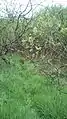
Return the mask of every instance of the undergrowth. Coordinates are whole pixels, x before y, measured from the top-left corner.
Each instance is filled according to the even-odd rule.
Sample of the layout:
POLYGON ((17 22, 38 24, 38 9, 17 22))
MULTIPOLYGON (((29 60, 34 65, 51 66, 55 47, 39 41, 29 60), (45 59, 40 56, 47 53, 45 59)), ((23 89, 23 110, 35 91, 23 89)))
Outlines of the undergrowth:
MULTIPOLYGON (((51 78, 47 76, 42 76, 38 74, 36 69, 33 63, 30 63, 30 61, 25 61, 24 64, 20 63, 19 61, 20 57, 16 55, 11 56, 13 57, 9 57, 11 64, 7 64, 0 59, 0 119, 67 119, 67 94, 60 93, 57 88, 57 85, 54 85, 50 83, 51 78)), ((65 91, 67 91, 67 89, 65 86, 65 91)))

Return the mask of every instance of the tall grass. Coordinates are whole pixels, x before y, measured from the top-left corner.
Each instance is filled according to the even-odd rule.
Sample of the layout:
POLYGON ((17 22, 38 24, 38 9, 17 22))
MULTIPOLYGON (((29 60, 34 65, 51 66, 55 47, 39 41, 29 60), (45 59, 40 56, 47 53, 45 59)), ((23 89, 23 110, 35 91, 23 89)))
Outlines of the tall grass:
MULTIPOLYGON (((41 76, 38 74, 37 73, 36 69, 32 63, 25 61, 24 65, 19 62, 20 57, 15 55, 14 55, 11 60, 9 56, 9 58, 11 61, 11 65, 7 64, 9 65, 5 64, 1 59, 0 62, 0 119, 67 119, 67 95, 65 94, 59 93, 59 92, 56 87, 51 84, 52 85, 47 84, 47 80, 50 81, 48 80, 51 80, 49 76, 49 79, 48 78, 48 77, 41 76)), ((66 90, 67 92, 67 87, 66 90)))

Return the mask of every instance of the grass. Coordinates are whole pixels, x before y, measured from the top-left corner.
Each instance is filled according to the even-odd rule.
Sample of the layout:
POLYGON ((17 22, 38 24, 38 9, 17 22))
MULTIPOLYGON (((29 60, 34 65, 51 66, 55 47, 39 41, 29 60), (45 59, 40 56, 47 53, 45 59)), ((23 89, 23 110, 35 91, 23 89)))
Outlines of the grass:
MULTIPOLYGON (((34 64, 29 62, 30 61, 25 61, 24 65, 19 62, 20 57, 16 55, 11 56, 13 57, 9 57, 10 61, 11 61, 11 65, 7 64, 9 65, 5 64, 1 59, 0 62, 0 119, 67 119, 67 94, 60 93, 57 89, 57 87, 56 86, 49 83, 46 82, 52 80, 50 78, 51 77, 46 77, 42 76, 38 74, 36 68, 35 70, 34 64), (48 81, 48 78, 50 79, 48 81)), ((65 87, 65 91, 67 91, 67 87, 65 87)))

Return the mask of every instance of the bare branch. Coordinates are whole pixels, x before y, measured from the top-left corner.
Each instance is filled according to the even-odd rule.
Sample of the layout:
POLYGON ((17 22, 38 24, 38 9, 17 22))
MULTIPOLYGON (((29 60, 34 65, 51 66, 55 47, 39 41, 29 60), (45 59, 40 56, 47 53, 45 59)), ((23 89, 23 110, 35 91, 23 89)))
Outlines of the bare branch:
POLYGON ((17 20, 17 24, 15 29, 15 33, 18 28, 19 24, 19 20, 22 15, 22 19, 23 18, 30 13, 32 9, 32 5, 31 0, 29 0, 26 7, 19 15, 17 20), (29 11, 27 13, 26 11, 28 7, 29 3, 31 7, 29 11), (25 14, 23 13, 26 12, 25 14))

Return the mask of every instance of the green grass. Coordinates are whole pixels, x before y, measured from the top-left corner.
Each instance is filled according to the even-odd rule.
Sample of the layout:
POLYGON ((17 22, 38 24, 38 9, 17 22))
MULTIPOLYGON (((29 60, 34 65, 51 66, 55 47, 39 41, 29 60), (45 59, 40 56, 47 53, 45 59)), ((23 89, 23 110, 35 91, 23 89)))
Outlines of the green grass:
MULTIPOLYGON (((34 64, 29 62, 30 61, 25 61, 24 65, 19 62, 20 57, 16 55, 13 56, 9 58, 11 62, 11 65, 7 64, 5 64, 1 59, 0 62, 0 119, 67 119, 67 94, 60 93, 57 89, 57 87, 56 86, 46 82, 49 80, 47 79, 51 80, 51 78, 50 77, 46 77, 42 76, 38 74, 36 68, 35 70, 34 64)), ((67 91, 67 89, 65 86, 65 91, 67 91)))

